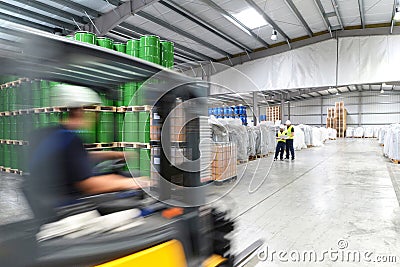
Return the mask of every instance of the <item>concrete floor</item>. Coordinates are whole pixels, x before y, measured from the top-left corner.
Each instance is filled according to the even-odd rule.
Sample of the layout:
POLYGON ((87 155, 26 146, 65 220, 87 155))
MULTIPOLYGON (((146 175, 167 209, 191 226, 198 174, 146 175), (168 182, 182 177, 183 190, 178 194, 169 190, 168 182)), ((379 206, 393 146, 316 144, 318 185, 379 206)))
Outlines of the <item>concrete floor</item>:
MULTIPOLYGON (((241 166, 242 178, 229 194, 219 202, 232 208, 232 215, 237 220, 237 230, 233 238, 235 251, 240 251, 257 239, 263 239, 269 250, 269 258, 264 262, 256 259, 245 266, 311 266, 310 260, 297 263, 291 260, 289 253, 296 259, 297 252, 303 255, 305 251, 316 251, 319 266, 377 266, 375 255, 386 256, 397 256, 397 264, 391 263, 382 264, 388 266, 400 266, 400 194, 395 193, 399 192, 400 178, 400 165, 395 165, 382 156, 382 149, 374 139, 345 139, 347 140, 330 141, 323 147, 307 149, 297 152, 296 161, 274 162, 268 175, 268 170, 272 163, 272 157, 241 166), (248 190, 253 172, 255 174, 252 189, 267 175, 265 182, 256 192, 251 194, 248 190), (353 256, 347 256, 350 251, 362 252, 360 263, 348 264, 347 259, 353 260, 353 256), (340 254, 332 254, 332 260, 323 252, 330 249, 340 254), (281 254, 286 263, 279 260, 277 254, 282 249, 287 255, 281 254), (370 253, 366 259, 371 259, 370 263, 363 261, 365 252, 370 253), (345 252, 344 260, 336 259, 336 255, 341 255, 345 252), (272 262, 271 257, 272 251, 277 251, 272 262), (347 248, 341 250, 338 246, 347 246, 347 248)), ((223 185, 222 190, 234 184, 223 185)))
MULTIPOLYGON (((346 140, 330 141, 323 147, 307 149, 297 152, 296 161, 272 162, 272 157, 255 161, 239 166, 239 182, 212 187, 212 194, 221 195, 230 190, 232 190, 214 204, 230 210, 231 214, 236 220, 237 229, 232 237, 234 241, 233 247, 234 251, 240 251, 257 239, 263 239, 268 247, 269 253, 282 250, 288 252, 297 251, 301 253, 312 250, 317 253, 318 260, 321 260, 325 250, 372 252, 372 258, 376 255, 397 256, 397 264, 392 263, 380 264, 384 266, 400 266, 400 210, 399 205, 400 193, 400 165, 395 165, 382 156, 382 149, 374 139, 347 139, 346 140), (348 244, 347 249, 339 250, 338 240, 345 240, 339 245, 348 244), (249 184, 253 190, 264 180, 257 192, 249 193, 249 184)), ((0 174, 0 225, 29 217, 25 201, 17 192, 20 178, 16 176, 0 174)), ((307 261, 296 263, 290 260, 285 264, 279 260, 275 254, 273 263, 270 256, 264 263, 256 258, 246 266, 374 266, 379 264, 362 262, 350 264, 339 261, 330 261, 326 253, 323 261, 311 264, 307 261)))

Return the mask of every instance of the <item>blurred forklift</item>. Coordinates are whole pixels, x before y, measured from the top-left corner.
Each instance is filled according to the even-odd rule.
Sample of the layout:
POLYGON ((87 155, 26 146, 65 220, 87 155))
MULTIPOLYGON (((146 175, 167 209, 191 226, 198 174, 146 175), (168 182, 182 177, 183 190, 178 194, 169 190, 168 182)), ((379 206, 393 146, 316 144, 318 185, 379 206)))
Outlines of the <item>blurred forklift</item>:
MULTIPOLYGON (((234 222, 228 217, 228 212, 207 205, 205 190, 201 180, 202 176, 199 144, 207 130, 206 107, 205 97, 207 93, 207 85, 197 81, 190 84, 182 85, 159 97, 160 92, 164 92, 163 84, 158 83, 147 91, 149 100, 155 100, 151 115, 151 126, 159 130, 157 135, 152 135, 151 145, 153 149, 152 165, 156 186, 148 190, 134 190, 83 197, 70 204, 57 209, 54 222, 40 226, 35 219, 14 223, 0 227, 0 266, 97 266, 108 267, 141 266, 173 267, 198 266, 210 267, 215 266, 244 266, 254 255, 263 242, 257 241, 237 256, 232 254, 229 236, 234 230, 234 222), (188 161, 174 161, 174 152, 183 151, 184 156, 188 161), (177 121, 184 113, 185 121, 177 121)), ((116 172, 128 176, 123 162, 113 161, 99 164, 94 172, 99 174, 116 172)), ((35 192, 26 186, 24 194, 32 206, 36 206, 33 211, 40 209, 34 201, 35 192)))

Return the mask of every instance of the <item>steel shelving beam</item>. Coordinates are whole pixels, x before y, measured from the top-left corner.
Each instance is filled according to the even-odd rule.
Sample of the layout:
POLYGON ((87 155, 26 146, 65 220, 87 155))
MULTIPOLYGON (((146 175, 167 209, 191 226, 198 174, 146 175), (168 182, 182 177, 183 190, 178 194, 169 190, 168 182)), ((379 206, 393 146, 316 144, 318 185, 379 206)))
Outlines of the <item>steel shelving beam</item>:
POLYGON ((181 15, 211 32, 216 35, 235 46, 241 49, 246 50, 251 53, 253 50, 247 46, 241 43, 233 38, 202 19, 186 9, 180 6, 176 3, 171 0, 163 0, 159 2, 166 7, 181 15))
POLYGON ((80 4, 71 0, 50 0, 50 1, 67 7, 74 10, 83 13, 81 14, 85 14, 85 12, 90 16, 93 18, 93 17, 97 17, 101 15, 101 13, 95 10, 80 4))
POLYGON ((62 10, 46 4, 37 1, 27 0, 29 1, 23 0, 15 0, 13 1, 18 2, 25 5, 28 5, 39 10, 41 10, 51 14, 54 15, 73 21, 74 19, 77 23, 84 24, 89 22, 82 17, 62 10))
POLYGON ((335 1, 337 0, 331 0, 332 5, 337 18, 342 30, 344 29, 344 24, 343 24, 339 10, 339 7, 337 2, 335 1))
POLYGON ((161 26, 173 31, 200 44, 224 56, 232 57, 233 55, 226 51, 210 43, 179 28, 152 15, 142 11, 136 13, 138 15, 161 26))
POLYGON ((0 11, 0 19, 8 21, 30 27, 45 31, 49 32, 53 32, 54 30, 55 29, 41 24, 35 23, 37 22, 32 22, 22 18, 12 16, 8 14, 2 13, 0 11))
POLYGON ((131 0, 125 2, 111 10, 95 18, 84 26, 85 30, 93 32, 100 36, 104 35, 112 29, 131 16, 137 13, 146 7, 155 3, 160 0, 145 0, 137 1, 131 0))
POLYGON ((55 19, 38 13, 21 8, 4 2, 0 2, 0 9, 1 9, 18 14, 47 23, 53 25, 57 27, 63 28, 71 30, 74 30, 75 28, 74 26, 66 22, 55 19))
MULTIPOLYGON (((269 46, 267 42, 266 42, 260 37, 256 34, 239 20, 236 18, 231 14, 224 9, 222 8, 211 0, 200 0, 220 13, 225 17, 227 17, 239 25, 244 29, 256 40, 262 44, 263 44, 264 47, 268 48, 269 46)), ((238 25, 233 24, 236 26, 238 25)))
POLYGON ((304 18, 299 11, 296 6, 293 2, 292 0, 285 0, 285 2, 296 16, 297 18, 301 23, 309 36, 312 37, 313 35, 313 33, 311 29, 307 23, 304 18))
POLYGON ((322 17, 330 33, 332 30, 332 25, 331 25, 327 15, 320 0, 314 0, 315 3, 320 13, 320 14, 322 17))
POLYGON ((360 17, 361 24, 363 29, 365 28, 365 17, 364 8, 364 4, 363 0, 358 0, 358 5, 359 9, 360 17))

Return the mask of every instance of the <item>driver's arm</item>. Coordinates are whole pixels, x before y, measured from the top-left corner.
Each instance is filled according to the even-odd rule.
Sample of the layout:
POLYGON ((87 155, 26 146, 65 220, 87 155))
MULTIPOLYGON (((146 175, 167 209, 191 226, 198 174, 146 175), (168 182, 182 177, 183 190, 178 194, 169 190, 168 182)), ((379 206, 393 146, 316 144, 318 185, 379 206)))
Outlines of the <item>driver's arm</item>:
POLYGON ((120 159, 124 159, 124 152, 116 151, 91 151, 93 152, 89 152, 89 156, 93 161, 98 162, 107 160, 120 159))

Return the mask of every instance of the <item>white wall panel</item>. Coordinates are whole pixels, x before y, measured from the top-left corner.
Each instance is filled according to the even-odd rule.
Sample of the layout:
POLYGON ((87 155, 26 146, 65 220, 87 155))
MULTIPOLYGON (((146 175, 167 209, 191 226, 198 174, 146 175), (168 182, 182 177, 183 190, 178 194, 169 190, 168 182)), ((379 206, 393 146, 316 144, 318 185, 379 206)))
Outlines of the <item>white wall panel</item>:
MULTIPOLYGON (((338 85, 365 84, 399 80, 398 69, 398 62, 400 62, 400 36, 382 36, 346 37, 339 39, 339 44, 333 39, 289 51, 276 55, 244 63, 211 76, 211 81, 228 87, 237 92, 245 92, 261 90, 269 90, 336 86, 337 45, 339 45, 338 66, 338 85)), ((211 90, 212 95, 220 92, 211 90)))

